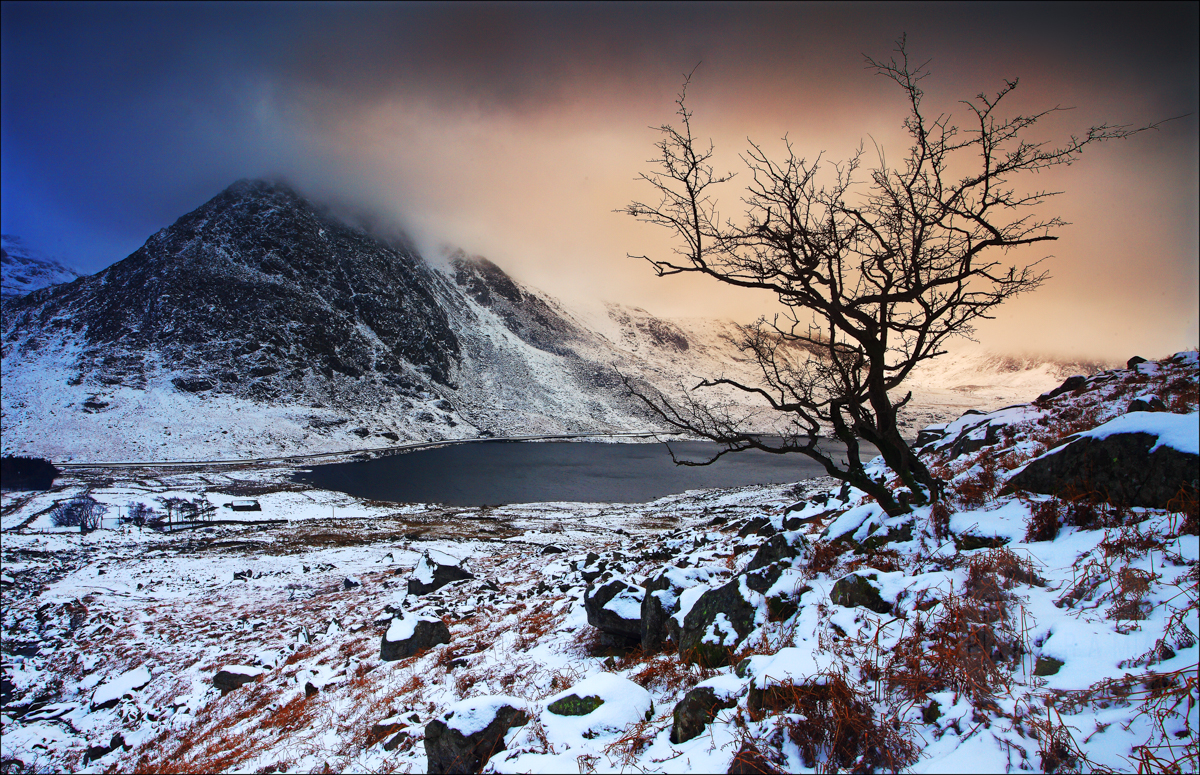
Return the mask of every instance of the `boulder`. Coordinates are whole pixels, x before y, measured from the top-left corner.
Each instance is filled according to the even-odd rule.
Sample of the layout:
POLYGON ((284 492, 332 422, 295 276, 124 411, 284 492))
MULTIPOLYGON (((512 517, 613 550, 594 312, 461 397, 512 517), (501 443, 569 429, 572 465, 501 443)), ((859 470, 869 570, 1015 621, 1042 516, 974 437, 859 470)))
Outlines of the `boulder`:
POLYGON ((343 581, 343 589, 348 590, 362 586, 361 580, 353 576, 346 576, 343 581))
POLYGON ((546 699, 546 712, 560 717, 552 726, 558 727, 562 732, 564 723, 575 734, 594 737, 599 730, 618 731, 633 723, 651 719, 653 711, 653 701, 648 691, 630 679, 607 672, 602 672, 585 679, 572 687, 546 699))
POLYGON ((1062 394, 1076 390, 1086 385, 1087 379, 1084 375, 1074 375, 1067 378, 1059 387, 1040 395, 1037 401, 1045 401, 1056 397, 1062 394))
MULTIPOLYGON (((736 577, 721 587, 709 590, 699 597, 685 616, 679 634, 679 653, 685 661, 711 667, 727 666, 732 650, 754 630, 759 612, 760 592, 750 589, 746 573, 736 577)), ((779 567, 775 565, 755 572, 759 576, 779 567)), ((761 580, 754 586, 762 586, 761 580)))
POLYGON ((1002 492, 1018 490, 1075 498, 1089 496, 1120 505, 1166 508, 1183 486, 1193 484, 1200 468, 1200 456, 1193 451, 1196 445, 1196 415, 1177 415, 1139 412, 1119 417, 1034 460, 1009 481, 1002 492), (1164 435, 1175 440, 1184 450, 1159 441, 1164 435))
POLYGON ((425 595, 453 582, 472 579, 474 575, 453 563, 453 558, 439 553, 435 556, 430 552, 426 552, 417 565, 408 581, 408 594, 425 595), (446 559, 452 562, 441 562, 446 559))
POLYGON ((845 607, 863 607, 880 614, 886 614, 891 612, 891 605, 883 600, 878 589, 870 583, 870 578, 874 578, 874 574, 866 575, 852 573, 838 580, 833 586, 830 593, 831 603, 845 607))
POLYGON ((454 704, 439 718, 434 719, 426 726, 424 743, 428 762, 428 773, 478 773, 492 756, 505 749, 504 738, 510 728, 528 723, 529 719, 523 700, 501 696, 484 696, 464 700, 454 704))
POLYGON ((91 711, 115 707, 124 697, 129 696, 146 686, 151 681, 151 674, 144 665, 121 674, 99 686, 93 693, 91 701, 91 711))
POLYGON ((746 567, 747 572, 756 570, 784 560, 791 560, 799 557, 807 542, 799 533, 793 532, 775 534, 766 542, 760 546, 754 557, 746 567))
POLYGON ((215 687, 221 690, 223 694, 238 688, 244 684, 254 681, 265 672, 262 668, 240 665, 226 665, 213 677, 213 683, 215 687))
POLYGON ((585 593, 584 602, 589 624, 618 639, 632 643, 640 642, 642 634, 641 611, 646 590, 640 587, 630 585, 620 580, 614 580, 597 587, 590 587, 585 593))
POLYGON ((1138 364, 1145 363, 1147 362, 1147 359, 1139 356, 1134 356, 1127 360, 1127 369, 1135 369, 1138 364))
POLYGON ((385 661, 393 661, 407 658, 437 645, 451 642, 447 625, 439 619, 409 614, 402 617, 393 619, 382 639, 381 650, 381 659, 385 661))
POLYGON ((573 693, 559 698, 546 706, 547 711, 556 715, 567 716, 586 716, 604 704, 605 700, 597 695, 581 696, 573 693))
POLYGON ((713 686, 699 686, 689 691, 680 702, 675 705, 673 716, 673 724, 669 739, 673 744, 679 744, 696 737, 703 733, 706 726, 714 720, 719 710, 736 706, 738 697, 719 692, 713 686))
POLYGON ((82 758, 82 765, 86 766, 91 762, 95 761, 107 755, 118 748, 125 750, 129 750, 129 746, 124 739, 122 733, 118 732, 113 734, 108 744, 101 744, 88 747, 82 758))
POLYGON ((1168 410, 1163 401, 1157 396, 1149 395, 1151 396, 1140 396, 1133 399, 1127 408, 1127 412, 1163 412, 1168 410))
POLYGON ((987 422, 976 426, 960 434, 950 447, 949 456, 953 460, 961 456, 973 453, 985 447, 997 444, 1000 440, 1000 431, 1003 425, 987 422))
POLYGON ((643 651, 649 653, 658 649, 668 640, 678 643, 680 626, 675 617, 680 608, 680 595, 687 589, 703 583, 710 578, 710 571, 701 568, 683 569, 670 567, 658 576, 647 581, 641 609, 641 640, 643 651))

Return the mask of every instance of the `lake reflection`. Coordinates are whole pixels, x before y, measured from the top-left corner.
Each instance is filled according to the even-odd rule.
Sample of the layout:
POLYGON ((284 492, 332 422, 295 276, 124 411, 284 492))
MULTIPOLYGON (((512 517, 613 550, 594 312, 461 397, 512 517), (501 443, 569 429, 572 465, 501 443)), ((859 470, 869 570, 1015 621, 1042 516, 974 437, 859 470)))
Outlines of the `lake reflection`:
MULTIPOLYGON (((753 450, 725 456, 712 465, 703 467, 675 466, 665 444, 482 441, 393 455, 375 460, 317 466, 296 475, 293 480, 367 499, 401 502, 438 503, 453 506, 473 506, 562 501, 632 503, 644 502, 692 489, 735 487, 755 484, 784 483, 824 475, 823 467, 800 454, 774 455, 753 450)), ((707 442, 671 442, 670 447, 680 459, 700 461, 710 458, 720 447, 707 442)), ((844 446, 826 441, 829 450, 839 450, 844 460, 844 446)), ((877 453, 872 450, 862 456, 865 461, 877 453)))

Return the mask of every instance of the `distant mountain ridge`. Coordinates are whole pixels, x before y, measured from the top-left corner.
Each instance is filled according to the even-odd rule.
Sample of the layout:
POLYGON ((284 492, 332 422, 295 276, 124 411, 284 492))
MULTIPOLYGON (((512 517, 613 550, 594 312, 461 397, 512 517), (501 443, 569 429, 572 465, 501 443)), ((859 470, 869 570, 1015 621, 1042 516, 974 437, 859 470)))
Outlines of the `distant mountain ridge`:
POLYGON ((22 296, 37 290, 72 281, 80 277, 79 273, 56 260, 46 256, 28 246, 22 239, 14 235, 4 234, 0 236, 0 296, 5 300, 22 296))
MULTIPOLYGON (((4 379, 1 418, 4 454, 35 454, 56 460, 187 459, 288 454, 386 446, 400 441, 544 433, 628 431, 658 427, 654 418, 624 390, 622 374, 672 393, 717 373, 752 379, 753 368, 732 343, 737 327, 718 320, 664 321, 638 308, 604 304, 571 308, 522 285, 485 258, 457 252, 431 265, 405 237, 384 238, 346 223, 281 183, 247 180, 238 182, 151 237, 133 254, 95 275, 5 300, 0 337, 4 379)), ((984 355, 958 359, 952 369, 918 371, 910 426, 942 421, 966 408, 1022 401, 1062 380, 1058 367, 1040 362, 1013 368, 984 355), (921 389, 935 400, 922 402, 921 389)), ((754 399, 726 391, 742 415, 755 411, 754 399)), ((761 429, 769 432, 773 420, 764 412, 761 429)))

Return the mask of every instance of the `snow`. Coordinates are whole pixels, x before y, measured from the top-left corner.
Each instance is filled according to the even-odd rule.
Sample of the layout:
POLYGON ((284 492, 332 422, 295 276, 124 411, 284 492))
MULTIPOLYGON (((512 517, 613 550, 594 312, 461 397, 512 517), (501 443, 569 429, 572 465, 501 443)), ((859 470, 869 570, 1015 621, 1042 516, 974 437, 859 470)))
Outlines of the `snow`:
POLYGON ((389 642, 399 642, 411 639, 415 632, 416 625, 420 622, 433 622, 440 621, 431 617, 412 614, 406 614, 401 617, 392 620, 385 635, 385 640, 389 642))
POLYGON ((151 681, 151 674, 148 668, 143 665, 128 671, 105 683, 98 687, 93 694, 91 701, 93 706, 97 706, 113 700, 117 700, 143 687, 151 681))
POLYGON ((645 590, 639 587, 627 587, 606 603, 603 608, 614 613, 622 619, 637 621, 641 618, 641 609, 645 590))
POLYGON ((467 699, 451 704, 442 716, 447 726, 468 737, 484 730, 495 718, 501 708, 508 706, 523 710, 527 710, 527 703, 522 699, 504 695, 485 695, 467 699))
MULTIPOLYGON (((969 563, 998 555, 1000 550, 957 551, 953 539, 968 534, 999 537, 1046 582, 1014 584, 1005 591, 1024 655, 1000 665, 1006 682, 993 697, 999 710, 942 687, 899 710, 922 755, 909 769, 916 772, 1036 770, 1042 765, 1030 722, 1046 718, 1047 701, 1096 766, 1122 771, 1137 770, 1134 748, 1157 738, 1151 715, 1139 715, 1146 675, 1195 672, 1200 645, 1169 639, 1173 655, 1149 664, 1143 657, 1165 635, 1170 617, 1195 596, 1196 537, 1178 533, 1180 514, 1132 508, 1125 526, 1090 529, 1064 525, 1055 540, 1025 543, 1026 522, 1045 495, 994 496, 973 507, 958 501, 953 488, 991 459, 1013 460, 1042 451, 1026 435, 1040 417, 1076 407, 1104 386, 1036 411, 1006 410, 1018 435, 952 461, 936 457, 950 479, 951 538, 931 534, 929 506, 890 519, 858 492, 839 502, 829 481, 688 493, 645 504, 516 504, 485 510, 366 503, 337 493, 289 488, 287 466, 194 472, 148 469, 65 476, 54 493, 3 493, 5 678, 15 693, 3 719, 2 753, 39 772, 78 768, 80 751, 121 731, 131 750, 116 750, 92 769, 164 768, 206 771, 222 756, 225 770, 260 771, 286 761, 289 771, 425 771, 424 728, 437 717, 466 732, 485 727, 501 701, 524 709, 531 721, 510 731, 486 771, 725 771, 743 739, 768 740, 797 714, 768 714, 759 722, 748 720, 748 688, 842 676, 883 714, 888 687, 863 671, 888 662, 919 619, 934 632, 949 594, 965 594, 969 563), (911 521, 914 537, 873 558, 847 552, 828 573, 808 568, 818 533, 782 533, 798 553, 769 592, 795 600, 799 610, 782 622, 767 618, 764 595, 746 595, 759 608, 752 633, 735 647, 748 657, 740 678, 732 665, 705 671, 681 664, 674 652, 611 656, 596 648, 582 600, 587 588, 578 569, 593 551, 616 578, 636 585, 665 574, 672 587, 654 594, 680 605, 679 624, 703 592, 734 580, 766 538, 737 536, 746 519, 768 515, 779 530, 784 509, 804 498, 804 517, 834 509, 826 535, 865 537, 911 521), (85 492, 114 507, 171 496, 225 501, 252 492, 265 511, 207 531, 163 532, 112 527, 87 535, 47 532, 41 512, 59 498, 85 492), (707 686, 738 704, 721 712, 699 737, 677 745, 668 740, 674 706, 692 686, 707 686), (428 558, 449 564, 468 563, 478 578, 427 596, 405 595, 405 572, 428 558), (396 663, 380 661, 380 640, 410 636, 420 619, 447 621, 452 643, 396 663), (868 574, 897 612, 887 615, 833 605, 828 594, 837 579, 851 572, 868 574), (1115 619, 1110 612, 1134 570, 1147 580, 1144 619, 1115 619), (1135 687, 1128 702, 1072 702, 1060 692, 1093 692, 1107 680, 1135 687), (566 694, 603 697, 605 704, 583 717, 556 716, 546 706, 566 694), (403 726, 408 741, 391 751, 363 743, 364 730, 383 722, 403 726), (222 665, 263 678, 224 697, 211 684, 222 665), (1154 537, 1151 551, 1113 551, 1114 543, 1139 535, 1154 537), (1039 656, 1061 659, 1063 667, 1050 677, 1030 674, 1039 656), (184 740, 213 740, 214 752, 180 748, 184 740), (95 698, 124 697, 118 708, 92 710, 95 698), (921 712, 937 700, 942 718, 925 724, 921 712), (1068 599, 1077 582, 1097 579, 1085 596, 1068 599), (902 569, 881 571, 866 562, 890 558, 902 569), (19 718, 8 709, 50 699, 19 718), (565 555, 540 555, 547 542, 565 548, 565 555), (249 742, 244 749, 221 745, 236 736, 249 742), (295 709, 304 709, 299 723, 284 722, 295 709)), ((1175 363, 1136 388, 1179 406, 1164 384, 1186 367, 1175 363)), ((1096 425, 1118 418, 1132 391, 1105 402, 1096 425)), ((1165 721, 1171 735, 1200 712, 1183 697, 1183 714, 1165 721)), ((783 745, 784 770, 803 771, 795 747, 783 745)), ((710 636, 731 643, 732 625, 721 617, 710 636)), ((1162 443, 1174 443, 1168 429, 1155 431, 1162 443)), ((889 475, 877 460, 868 473, 889 475)), ((633 615, 633 598, 617 606, 633 615)))
POLYGON ((234 665, 226 665, 221 668, 221 671, 228 672, 233 674, 253 677, 257 677, 264 674, 265 670, 254 666, 232 664, 234 665))
POLYGON ((1150 450, 1151 453, 1163 446, 1194 455, 1200 455, 1200 412, 1182 415, 1159 412, 1130 412, 1095 428, 1077 435, 1078 438, 1105 439, 1116 434, 1144 433, 1157 437, 1157 441, 1150 450))

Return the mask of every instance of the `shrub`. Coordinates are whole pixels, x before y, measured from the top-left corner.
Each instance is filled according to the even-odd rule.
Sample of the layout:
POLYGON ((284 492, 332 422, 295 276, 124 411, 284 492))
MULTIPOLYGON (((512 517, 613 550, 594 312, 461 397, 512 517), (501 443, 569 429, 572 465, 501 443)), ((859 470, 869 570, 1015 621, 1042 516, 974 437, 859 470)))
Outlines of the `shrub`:
POLYGON ((1059 530, 1060 510, 1060 505, 1055 497, 1035 504, 1026 523, 1026 529, 1025 542, 1053 541, 1057 536, 1059 530))

